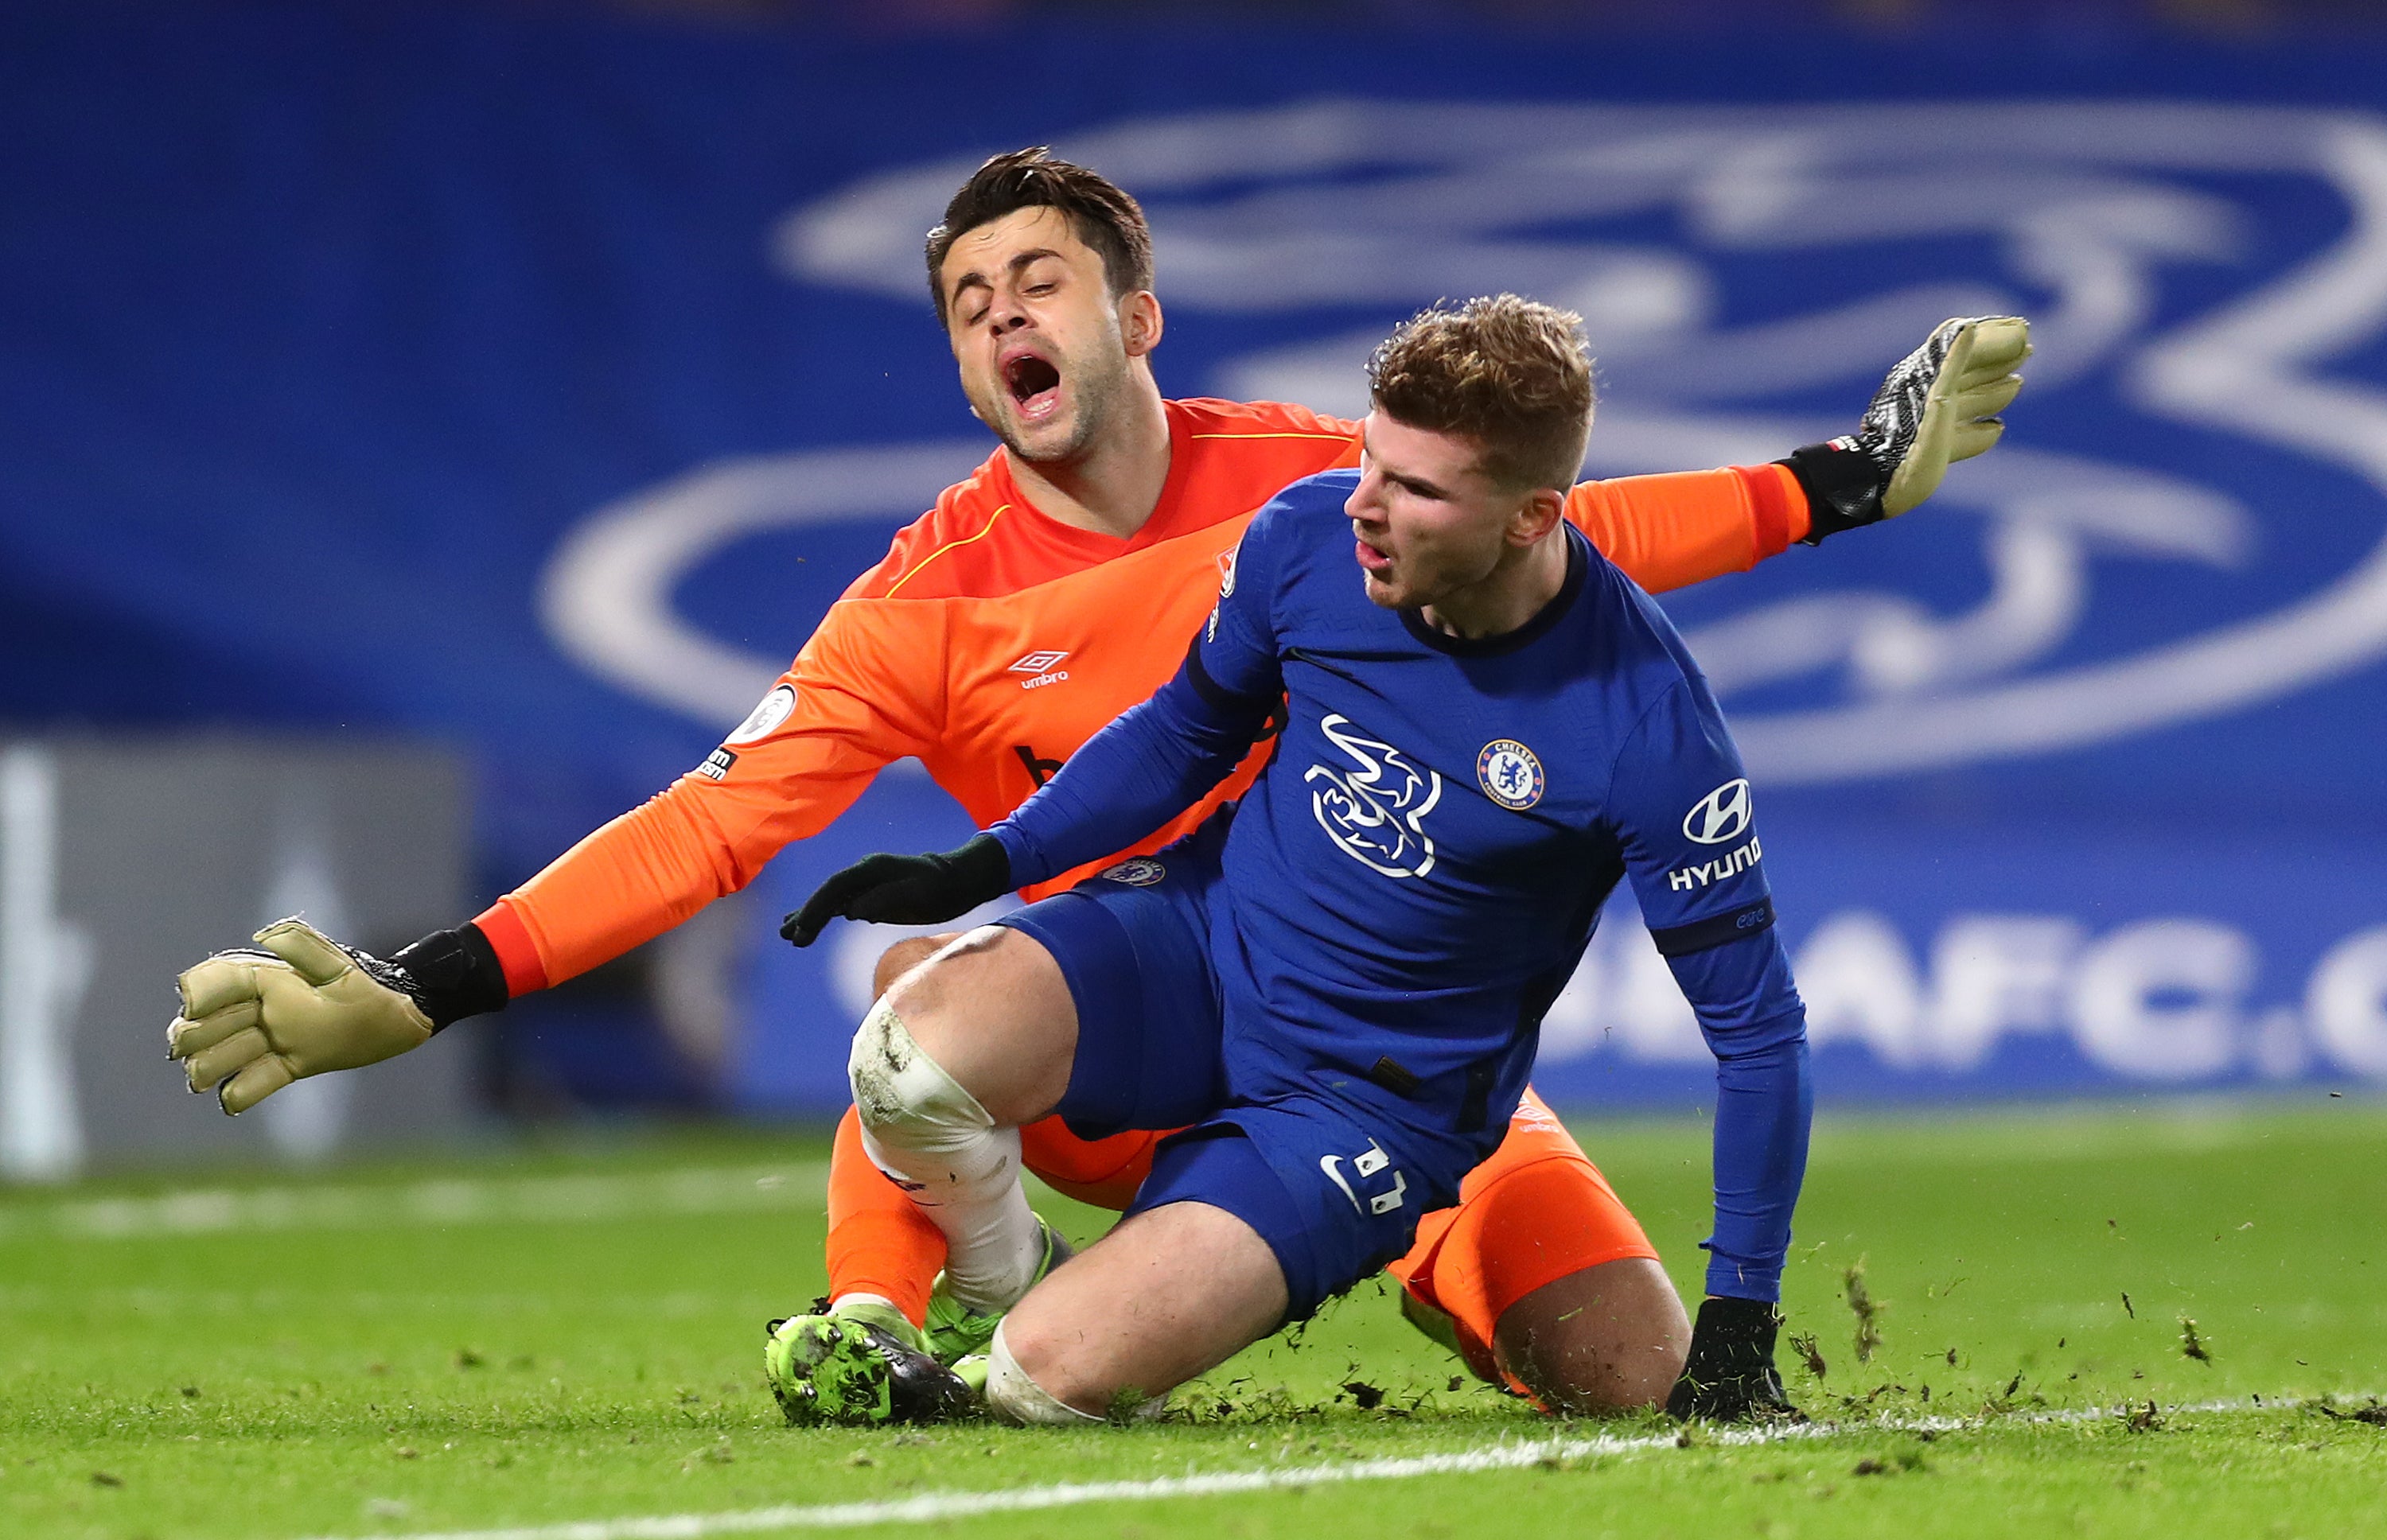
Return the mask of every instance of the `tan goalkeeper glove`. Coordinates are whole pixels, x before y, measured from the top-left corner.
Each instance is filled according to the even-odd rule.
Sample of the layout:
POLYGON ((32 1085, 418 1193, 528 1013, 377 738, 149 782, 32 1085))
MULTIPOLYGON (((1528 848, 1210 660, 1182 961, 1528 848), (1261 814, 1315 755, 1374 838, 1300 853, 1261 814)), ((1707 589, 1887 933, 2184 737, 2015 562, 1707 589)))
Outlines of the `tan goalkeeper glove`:
POLYGON ((1951 463, 1982 453, 1997 442, 2004 427, 1997 414, 2014 400, 2024 384, 2015 368, 2030 354, 2027 320, 2011 315, 1951 319, 1936 328, 1924 345, 1892 368, 1852 434, 1801 448, 1784 461, 1807 493, 1812 523, 1805 543, 1817 544, 1828 535, 1907 512, 1935 492, 1951 463))
POLYGON ((502 969, 476 927, 436 932, 385 961, 335 941, 300 919, 286 917, 256 933, 260 950, 243 948, 214 953, 180 976, 181 1012, 168 1028, 169 1057, 183 1062, 193 1092, 214 1089, 225 1113, 235 1116, 300 1078, 373 1064, 419 1046, 449 1022, 505 1004, 502 969))

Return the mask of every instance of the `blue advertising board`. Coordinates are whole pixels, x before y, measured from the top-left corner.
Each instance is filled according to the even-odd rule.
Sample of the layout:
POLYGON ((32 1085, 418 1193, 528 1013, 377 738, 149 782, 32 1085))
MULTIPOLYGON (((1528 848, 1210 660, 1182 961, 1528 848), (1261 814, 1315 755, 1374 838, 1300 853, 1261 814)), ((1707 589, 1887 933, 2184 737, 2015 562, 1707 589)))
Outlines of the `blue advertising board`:
MULTIPOLYGON (((1204 33, 1036 30, 1012 90, 990 93, 972 43, 858 41, 494 12, 233 7, 203 24, 163 8, 31 6, 0 19, 0 713, 12 720, 263 724, 450 739, 479 767, 484 881, 495 891, 697 762, 751 708, 837 593, 940 488, 986 454, 926 307, 918 244, 955 183, 989 152, 1045 141, 1136 191, 1156 230, 1164 389, 1363 409, 1358 360, 1400 316, 1438 298, 1510 288, 1579 309, 1601 359, 1594 475, 1761 461, 1848 427, 1883 369, 1948 314, 2030 315, 2039 349, 2006 442, 1910 517, 1665 600, 1714 682, 1742 745, 1827 1098, 1954 1099, 2387 1079, 2387 821, 2376 794, 2387 683, 2387 95, 2360 58, 2080 52, 2047 57, 1774 40, 1585 44, 1583 68, 1553 71, 1547 39, 1281 36, 1258 48, 1204 33)), ((967 828, 950 799, 904 764, 827 833, 784 852, 758 883, 733 994, 730 1100, 761 1113, 831 1107, 882 931, 852 927, 799 955, 768 932, 822 875, 867 850, 941 847, 967 828)), ((1538 1084, 1569 1105, 1692 1105, 1711 1082, 1688 1012, 1623 900, 1547 1024, 1538 1084)))

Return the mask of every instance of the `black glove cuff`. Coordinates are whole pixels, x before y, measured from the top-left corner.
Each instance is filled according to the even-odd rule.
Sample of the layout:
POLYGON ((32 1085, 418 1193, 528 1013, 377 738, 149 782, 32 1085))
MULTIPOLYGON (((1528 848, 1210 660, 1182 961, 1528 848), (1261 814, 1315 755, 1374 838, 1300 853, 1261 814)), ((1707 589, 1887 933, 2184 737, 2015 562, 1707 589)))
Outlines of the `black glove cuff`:
POLYGON ((404 975, 398 982, 431 1020, 435 1033, 460 1019, 502 1009, 510 1000, 503 967, 489 941, 475 925, 470 924, 431 933, 396 953, 389 961, 404 975))
POLYGON ((1012 890, 1011 864, 1007 852, 991 833, 980 833, 961 846, 938 857, 965 891, 978 895, 966 908, 993 899, 1012 890))
POLYGON ((1881 499, 1888 480, 1871 456, 1841 440, 1801 447, 1780 462, 1796 477, 1807 499, 1811 527, 1801 543, 1817 546, 1831 534, 1878 522, 1885 516, 1881 499))
POLYGON ((1690 1362, 1685 1375, 1701 1379, 1738 1379, 1758 1375, 1771 1369, 1781 1316, 1777 1307, 1769 1302, 1711 1295, 1701 1302, 1694 1332, 1690 1362))

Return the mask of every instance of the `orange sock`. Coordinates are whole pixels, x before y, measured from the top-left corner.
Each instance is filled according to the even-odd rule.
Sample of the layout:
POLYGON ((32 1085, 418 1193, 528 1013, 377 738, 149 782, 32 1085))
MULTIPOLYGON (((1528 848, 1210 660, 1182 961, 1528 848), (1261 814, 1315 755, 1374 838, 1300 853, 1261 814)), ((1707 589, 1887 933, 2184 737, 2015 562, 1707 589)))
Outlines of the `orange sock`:
MULTIPOLYGON (((946 1238, 868 1158, 862 1146, 858 1116, 850 1107, 837 1128, 829 1171, 827 1260, 830 1299, 865 1293, 890 1300, 915 1325, 923 1324, 935 1273, 946 1264, 946 1238)), ((1166 1134, 1136 1130, 1090 1142, 1072 1135, 1057 1117, 1023 1127, 1023 1165, 1064 1194, 1117 1211, 1126 1208, 1150 1170, 1153 1146, 1166 1134)))
POLYGON ((836 1129, 827 1190, 828 1231, 827 1248, 830 1299, 852 1294, 875 1294, 891 1301, 916 1326, 923 1324, 935 1274, 946 1264, 947 1243, 943 1233, 916 1208, 905 1193, 873 1165, 863 1149, 858 1115, 850 1107, 836 1129))

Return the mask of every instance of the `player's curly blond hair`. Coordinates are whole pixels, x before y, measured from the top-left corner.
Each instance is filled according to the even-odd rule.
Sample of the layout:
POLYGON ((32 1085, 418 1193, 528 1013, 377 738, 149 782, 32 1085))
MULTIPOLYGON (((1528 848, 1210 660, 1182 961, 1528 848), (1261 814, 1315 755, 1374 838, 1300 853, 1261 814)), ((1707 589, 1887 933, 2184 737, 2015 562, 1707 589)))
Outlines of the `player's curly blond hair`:
POLYGON ((1580 469, 1595 406, 1592 362, 1577 314, 1510 294, 1471 299, 1455 309, 1437 304, 1408 319, 1374 350, 1367 365, 1374 406, 1404 424, 1464 436, 1482 446, 1482 471, 1502 487, 1568 489, 1580 469))

